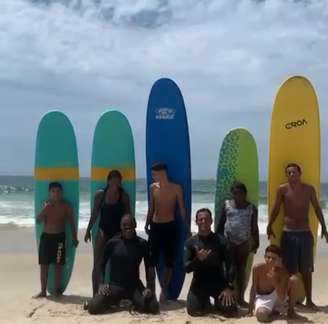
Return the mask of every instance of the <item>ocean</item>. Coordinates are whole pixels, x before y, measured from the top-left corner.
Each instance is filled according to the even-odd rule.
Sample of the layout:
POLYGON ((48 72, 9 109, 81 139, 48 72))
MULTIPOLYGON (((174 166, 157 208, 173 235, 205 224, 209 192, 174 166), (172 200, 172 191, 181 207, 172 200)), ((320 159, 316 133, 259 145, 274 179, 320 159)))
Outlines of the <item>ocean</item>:
MULTIPOLYGON (((33 177, 27 176, 0 176, 0 226, 34 227, 34 223, 33 177)), ((192 185, 192 231, 196 231, 194 216, 197 209, 204 207, 214 210, 215 180, 193 180, 192 185)), ((147 192, 146 181, 140 178, 137 182, 136 218, 138 225, 138 230, 143 231, 148 206, 147 201, 147 192)), ((89 182, 89 178, 82 178, 80 182, 80 216, 79 229, 86 228, 90 217, 90 205, 89 182)), ((260 182, 260 189, 259 214, 259 226, 261 234, 265 234, 266 226, 268 217, 267 206, 267 193, 266 195, 267 186, 266 182, 260 182)), ((321 203, 326 219, 328 219, 328 184, 324 182, 321 186, 321 203)))

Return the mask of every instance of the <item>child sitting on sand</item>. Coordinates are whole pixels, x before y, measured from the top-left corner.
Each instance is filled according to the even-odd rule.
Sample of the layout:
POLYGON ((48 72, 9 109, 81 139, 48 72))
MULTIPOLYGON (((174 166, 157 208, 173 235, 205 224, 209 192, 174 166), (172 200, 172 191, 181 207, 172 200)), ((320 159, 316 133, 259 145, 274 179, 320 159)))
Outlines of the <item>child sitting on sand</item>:
POLYGON ((49 183, 49 200, 47 200, 43 209, 37 217, 37 222, 43 222, 44 224, 43 232, 40 239, 39 250, 39 257, 41 285, 41 292, 34 298, 46 297, 49 264, 53 264, 55 267, 55 295, 61 295, 62 293, 60 285, 61 281, 61 268, 65 263, 65 226, 66 220, 71 225, 73 241, 73 244, 76 248, 78 244, 77 233, 72 209, 67 203, 63 201, 63 193, 62 184, 55 182, 49 183))
POLYGON ((277 246, 271 245, 266 248, 264 258, 266 263, 260 263, 253 268, 253 274, 252 285, 250 293, 249 314, 251 317, 255 310, 255 315, 260 322, 267 322, 274 313, 275 312, 282 313, 284 306, 288 296, 288 317, 293 318, 297 317, 294 308, 296 300, 296 290, 299 280, 297 276, 290 276, 282 264, 281 253, 281 249, 277 246))
POLYGON ((231 187, 232 200, 227 200, 221 214, 221 217, 216 231, 226 237, 232 254, 232 259, 236 272, 237 294, 237 299, 240 306, 248 306, 244 299, 244 294, 246 287, 246 275, 245 271, 247 264, 247 260, 251 252, 256 253, 259 246, 258 211, 256 207, 247 201, 247 188, 242 182, 235 182, 231 187))

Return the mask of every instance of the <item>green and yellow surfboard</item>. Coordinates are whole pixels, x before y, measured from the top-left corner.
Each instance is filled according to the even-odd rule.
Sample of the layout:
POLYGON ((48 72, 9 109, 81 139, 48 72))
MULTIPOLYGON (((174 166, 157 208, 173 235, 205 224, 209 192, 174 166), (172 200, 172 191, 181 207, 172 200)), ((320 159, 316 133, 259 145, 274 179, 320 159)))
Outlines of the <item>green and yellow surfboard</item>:
MULTIPOLYGON (((64 198, 70 205, 73 208, 76 225, 78 228, 79 210, 79 169, 77 148, 75 134, 71 123, 67 117, 62 113, 58 111, 52 111, 44 115, 38 127, 36 142, 34 178, 35 217, 40 213, 43 208, 45 202, 48 198, 48 187, 50 182, 60 182, 63 187, 64 198)), ((71 229, 68 223, 65 230, 66 234, 66 264, 62 267, 61 286, 62 291, 65 290, 69 282, 73 268, 75 256, 75 247, 73 247, 72 234, 71 229)), ((48 290, 51 295, 55 292, 54 271, 54 267, 50 265, 48 279, 48 290)), ((37 243, 39 244, 40 239, 43 229, 43 224, 35 222, 35 226, 37 243)))

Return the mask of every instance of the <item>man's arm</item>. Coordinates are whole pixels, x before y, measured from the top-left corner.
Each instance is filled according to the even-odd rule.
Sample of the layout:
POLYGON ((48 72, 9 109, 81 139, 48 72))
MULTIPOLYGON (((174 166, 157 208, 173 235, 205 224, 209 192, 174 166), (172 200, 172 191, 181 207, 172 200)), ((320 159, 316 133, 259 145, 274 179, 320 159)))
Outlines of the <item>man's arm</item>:
MULTIPOLYGON (((131 214, 131 208, 130 199, 128 194, 124 192, 122 199, 122 200, 124 207, 124 213, 127 214, 131 214)), ((132 216, 134 216, 133 214, 132 216)))
POLYGON ((256 292, 258 283, 258 279, 257 274, 258 270, 258 266, 254 266, 252 273, 252 285, 250 290, 249 305, 249 315, 253 315, 253 314, 255 303, 256 292))
POLYGON ((106 244, 104 248, 103 256, 102 257, 101 266, 102 280, 104 280, 106 272, 106 266, 108 261, 110 257, 112 252, 112 248, 113 242, 112 240, 109 240, 106 244))
POLYGON ((184 255, 184 266, 186 273, 189 273, 194 271, 198 269, 202 261, 199 260, 196 253, 194 253, 194 250, 192 245, 190 239, 185 242, 184 255))
POLYGON ((326 241, 328 242, 328 234, 324 218, 321 207, 320 206, 319 201, 318 201, 315 189, 312 186, 311 189, 311 202, 313 207, 315 211, 316 216, 322 228, 322 233, 321 237, 325 236, 326 241))
POLYGON ((177 187, 177 200, 179 208, 180 214, 185 223, 187 224, 187 213, 186 208, 184 202, 183 191, 181 186, 179 184, 177 187))
POLYGON ((215 232, 219 234, 224 235, 224 229, 226 221, 226 213, 225 206, 224 206, 221 211, 221 216, 215 232))
POLYGON ((281 205, 283 202, 283 193, 284 189, 283 187, 279 187, 277 191, 277 194, 275 202, 269 218, 270 219, 269 223, 267 227, 267 234, 269 239, 271 235, 275 238, 275 234, 272 229, 272 225, 273 225, 279 213, 281 205))
POLYGON ((254 253, 256 253, 258 248, 259 248, 259 237, 258 218, 258 211, 256 207, 254 205, 253 208, 253 212, 251 221, 251 231, 253 242, 253 246, 251 247, 251 251, 254 253))
POLYGON ((224 238, 224 242, 222 242, 220 249, 221 250, 222 249, 223 254, 223 258, 225 266, 225 273, 226 287, 232 288, 230 286, 232 285, 235 279, 236 273, 235 264, 232 258, 232 254, 226 240, 224 238))
POLYGON ((155 283, 156 277, 154 265, 150 263, 150 253, 149 246, 147 242, 145 242, 144 245, 144 254, 143 259, 144 257, 144 262, 146 278, 146 285, 147 289, 151 290, 152 293, 155 294, 155 287, 156 287, 155 283))
POLYGON ((72 233, 73 243, 73 244, 76 248, 78 244, 77 230, 74 215, 72 208, 69 206, 67 206, 67 218, 69 225, 70 223, 72 233))
POLYGON ((36 219, 37 224, 38 223, 45 222, 46 220, 46 218, 47 208, 48 210, 47 206, 48 208, 47 204, 37 216, 36 219))
POLYGON ((154 213, 154 205, 155 205, 153 192, 154 188, 154 184, 152 184, 149 189, 150 198, 149 201, 147 216, 146 220, 145 229, 146 234, 149 235, 149 226, 152 220, 154 213))
POLYGON ((100 209, 102 200, 104 199, 104 194, 105 194, 103 190, 96 192, 96 194, 94 200, 94 205, 92 210, 91 215, 88 226, 86 232, 84 241, 86 242, 91 239, 91 237, 90 233, 92 228, 96 221, 99 214, 100 209))
POLYGON ((288 286, 289 276, 287 272, 281 268, 279 267, 276 271, 274 275, 274 286, 277 293, 277 295, 280 301, 284 301, 287 295, 288 290, 288 286))

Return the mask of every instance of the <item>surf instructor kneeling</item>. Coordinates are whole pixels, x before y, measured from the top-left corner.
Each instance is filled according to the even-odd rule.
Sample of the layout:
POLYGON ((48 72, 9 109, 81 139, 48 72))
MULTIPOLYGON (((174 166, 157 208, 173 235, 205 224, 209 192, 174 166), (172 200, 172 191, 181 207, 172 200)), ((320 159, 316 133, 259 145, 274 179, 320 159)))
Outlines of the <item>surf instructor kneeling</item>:
POLYGON ((309 224, 309 209, 311 203, 322 228, 322 235, 328 243, 328 235, 322 211, 318 201, 316 192, 314 188, 307 184, 301 182, 301 169, 299 165, 294 163, 289 163, 286 168, 286 174, 288 179, 287 183, 280 185, 277 191, 276 199, 270 217, 270 221, 267 227, 267 234, 269 239, 271 236, 275 237, 272 227, 279 213, 282 204, 284 207, 284 226, 281 241, 282 259, 285 266, 290 275, 300 272, 303 279, 306 297, 306 306, 310 308, 317 308, 312 300, 312 273, 314 268, 313 263, 313 249, 314 239, 309 224))
POLYGON ((150 264, 149 251, 147 242, 136 235, 136 221, 132 216, 127 214, 121 219, 121 235, 111 239, 106 244, 102 260, 102 266, 103 278, 105 278, 106 264, 110 260, 110 275, 109 284, 102 283, 99 287, 98 293, 85 306, 88 310, 90 314, 102 314, 109 310, 111 306, 118 305, 122 299, 131 299, 136 310, 141 312, 154 314, 159 312, 159 305, 156 299, 155 293, 155 270, 150 264), (144 260, 147 284, 146 289, 140 279, 139 268, 142 261, 144 260))

